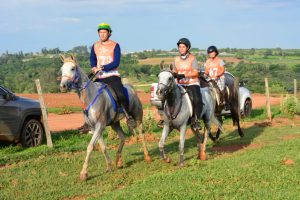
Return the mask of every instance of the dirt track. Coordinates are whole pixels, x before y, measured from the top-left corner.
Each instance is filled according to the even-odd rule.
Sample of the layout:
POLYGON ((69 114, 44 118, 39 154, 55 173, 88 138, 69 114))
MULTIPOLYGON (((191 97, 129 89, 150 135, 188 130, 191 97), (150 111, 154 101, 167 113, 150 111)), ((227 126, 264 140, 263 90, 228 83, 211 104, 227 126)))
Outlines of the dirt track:
MULTIPOLYGON (((58 115, 50 113, 48 117, 49 121, 49 126, 52 132, 65 130, 76 129, 83 124, 83 113, 74 113, 66 115, 58 115)), ((68 93, 64 94, 59 93, 55 94, 44 94, 45 103, 47 107, 57 107, 72 106, 79 107, 82 105, 77 95, 73 93, 68 93)), ((265 96, 262 94, 253 94, 253 108, 256 108, 264 106, 266 102, 265 96)), ((139 96, 143 104, 149 104, 150 100, 150 93, 138 92, 138 96, 139 96)), ((271 97, 271 105, 275 105, 280 103, 280 97, 271 97)), ((29 97, 29 98, 38 99, 37 94, 18 94, 18 96, 29 97)), ((154 108, 153 109, 144 111, 146 115, 149 112, 156 112, 154 108)), ((156 116, 157 117, 156 113, 152 113, 156 116)))

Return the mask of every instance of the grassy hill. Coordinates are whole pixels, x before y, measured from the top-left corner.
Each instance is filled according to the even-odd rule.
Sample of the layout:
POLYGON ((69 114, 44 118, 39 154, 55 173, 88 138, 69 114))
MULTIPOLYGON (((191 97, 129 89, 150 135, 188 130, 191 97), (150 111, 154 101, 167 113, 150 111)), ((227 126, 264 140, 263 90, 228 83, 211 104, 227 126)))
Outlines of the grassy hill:
MULTIPOLYGON (((256 92, 264 92, 264 77, 269 77, 270 85, 272 93, 282 93, 293 89, 293 79, 298 79, 298 88, 300 85, 300 50, 288 49, 289 50, 275 49, 227 49, 221 49, 221 56, 226 62, 226 68, 237 77, 246 82, 251 91, 256 92)), ((62 64, 57 53, 65 53, 58 50, 59 49, 49 50, 43 49, 42 53, 36 54, 31 53, 25 54, 22 53, 12 54, 7 53, 0 56, 0 84, 5 86, 18 93, 31 93, 36 92, 34 80, 39 78, 44 92, 59 92, 58 87, 59 82, 56 79, 60 72, 59 71, 62 64)), ((170 51, 154 50, 152 51, 146 51, 122 55, 120 70, 122 77, 126 79, 133 84, 143 84, 157 81, 157 75, 159 72, 159 63, 163 60, 167 63, 172 63, 174 55, 177 55, 175 50, 170 51)), ((79 64, 87 73, 90 71, 89 60, 89 54, 86 48, 75 48, 67 53, 75 53, 77 59, 79 64)), ((193 49, 193 53, 197 56, 197 58, 201 67, 206 58, 203 50, 193 49)))
MULTIPOLYGON (((100 151, 93 152, 90 160, 89 171, 90 178, 85 182, 79 181, 79 175, 85 155, 85 149, 92 135, 79 135, 74 131, 67 131, 53 135, 54 149, 49 149, 44 145, 39 147, 28 149, 13 146, 0 148, 0 164, 8 163, 0 167, 0 193, 1 199, 298 199, 300 187, 299 180, 300 173, 299 169, 300 157, 298 150, 300 143, 300 124, 290 119, 285 125, 281 124, 282 119, 278 119, 274 126, 270 127, 264 122, 257 121, 248 123, 244 122, 245 137, 241 139, 231 125, 227 125, 226 132, 218 143, 214 144, 209 141, 207 149, 209 158, 205 161, 196 160, 196 140, 193 136, 187 138, 185 148, 186 165, 182 168, 177 167, 178 157, 178 135, 174 131, 167 140, 166 149, 172 160, 171 164, 164 163, 160 159, 156 140, 148 143, 153 162, 149 164, 144 162, 141 144, 131 144, 124 147, 123 159, 126 166, 121 169, 116 169, 110 173, 105 173, 105 164, 104 157, 100 151)), ((110 155, 114 158, 116 151, 114 147, 119 140, 107 140, 110 155)), ((158 138, 162 130, 156 130, 156 134, 158 138)))

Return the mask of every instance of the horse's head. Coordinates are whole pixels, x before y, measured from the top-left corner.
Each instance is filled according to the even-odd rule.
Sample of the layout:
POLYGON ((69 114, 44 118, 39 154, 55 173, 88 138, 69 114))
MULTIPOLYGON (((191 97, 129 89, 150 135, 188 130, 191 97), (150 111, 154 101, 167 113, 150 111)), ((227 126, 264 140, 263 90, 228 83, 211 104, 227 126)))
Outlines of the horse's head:
POLYGON ((176 84, 173 74, 173 68, 172 64, 167 68, 163 66, 163 61, 160 66, 160 72, 158 76, 159 79, 158 84, 157 90, 156 93, 160 99, 165 99, 167 94, 170 93, 176 84))
POLYGON ((70 57, 65 57, 64 55, 60 55, 61 61, 62 59, 63 64, 61 68, 61 74, 62 72, 60 87, 60 91, 62 92, 66 92, 71 89, 76 88, 76 86, 80 78, 80 75, 79 75, 77 63, 75 58, 72 54, 70 57))

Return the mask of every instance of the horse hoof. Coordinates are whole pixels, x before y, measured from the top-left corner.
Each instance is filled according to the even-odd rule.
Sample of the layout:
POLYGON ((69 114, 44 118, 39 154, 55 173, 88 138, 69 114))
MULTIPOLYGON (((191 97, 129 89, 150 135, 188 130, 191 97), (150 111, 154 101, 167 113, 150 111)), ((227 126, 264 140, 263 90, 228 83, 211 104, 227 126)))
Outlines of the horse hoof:
POLYGON ((86 181, 88 177, 88 173, 80 173, 80 180, 85 181, 86 181))
POLYGON ((147 163, 151 163, 152 162, 152 158, 148 155, 146 157, 145 155, 145 160, 147 163))
POLYGON ((123 162, 121 158, 119 159, 118 159, 116 163, 118 169, 119 168, 123 168, 123 162))
POLYGON ((215 138, 210 132, 209 137, 213 142, 216 142, 217 140, 216 136, 215 138))
POLYGON ((184 163, 182 162, 180 162, 178 166, 181 168, 184 167, 184 163))
POLYGON ((108 168, 104 171, 107 173, 108 173, 112 172, 112 168, 108 168))
POLYGON ((167 163, 171 163, 171 161, 170 157, 168 157, 163 160, 167 163))
POLYGON ((206 160, 206 153, 204 152, 200 152, 199 156, 200 160, 206 160))

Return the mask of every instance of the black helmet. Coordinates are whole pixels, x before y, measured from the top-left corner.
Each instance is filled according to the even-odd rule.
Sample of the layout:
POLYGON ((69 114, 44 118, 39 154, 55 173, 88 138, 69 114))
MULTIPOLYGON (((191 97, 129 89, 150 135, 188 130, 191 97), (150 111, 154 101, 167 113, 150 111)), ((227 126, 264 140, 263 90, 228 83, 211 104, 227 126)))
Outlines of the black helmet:
POLYGON ((220 54, 219 53, 218 48, 217 50, 216 46, 209 46, 207 50, 207 54, 214 52, 216 52, 216 55, 220 54))
POLYGON ((189 40, 186 38, 182 38, 177 42, 177 46, 179 46, 179 44, 183 44, 187 47, 188 51, 191 47, 191 44, 189 40))

